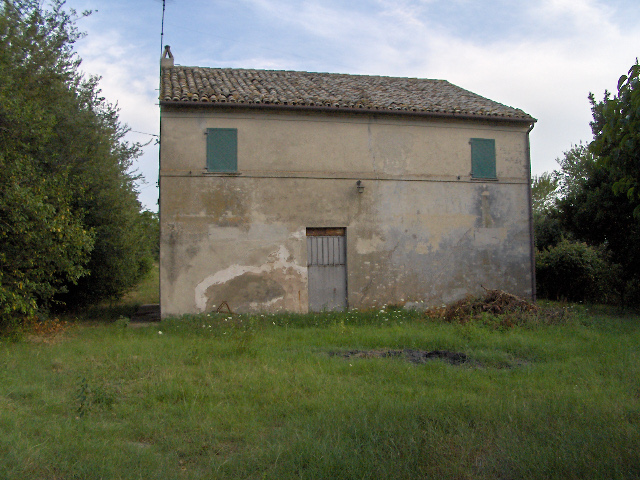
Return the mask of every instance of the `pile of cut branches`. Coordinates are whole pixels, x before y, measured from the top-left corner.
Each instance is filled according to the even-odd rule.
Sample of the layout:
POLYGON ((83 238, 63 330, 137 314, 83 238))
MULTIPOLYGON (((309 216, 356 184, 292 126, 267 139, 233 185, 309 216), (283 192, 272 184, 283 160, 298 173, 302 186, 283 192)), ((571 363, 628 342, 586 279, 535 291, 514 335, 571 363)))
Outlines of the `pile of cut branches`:
POLYGON ((519 326, 553 325, 562 324, 568 321, 570 316, 565 308, 540 308, 534 304, 520 297, 501 290, 485 289, 486 294, 476 297, 470 296, 449 305, 443 305, 442 307, 429 309, 425 313, 428 318, 442 320, 452 323, 459 323, 463 324, 473 321, 478 321, 488 326, 499 329, 509 328, 519 326))
POLYGON ((480 313, 485 312, 496 315, 501 315, 518 312, 537 312, 538 308, 537 306, 517 296, 501 290, 486 290, 486 295, 479 297, 470 297, 463 299, 448 306, 445 310, 443 318, 448 321, 454 321, 458 319, 471 317, 480 313))
POLYGON ((485 295, 475 297, 471 296, 467 297, 452 304, 428 311, 427 316, 434 318, 439 318, 449 322, 456 322, 465 323, 473 318, 485 313, 494 316, 506 316, 505 321, 508 327, 513 323, 521 323, 515 318, 524 315, 534 315, 538 313, 538 307, 532 303, 515 295, 501 290, 486 289, 485 295))

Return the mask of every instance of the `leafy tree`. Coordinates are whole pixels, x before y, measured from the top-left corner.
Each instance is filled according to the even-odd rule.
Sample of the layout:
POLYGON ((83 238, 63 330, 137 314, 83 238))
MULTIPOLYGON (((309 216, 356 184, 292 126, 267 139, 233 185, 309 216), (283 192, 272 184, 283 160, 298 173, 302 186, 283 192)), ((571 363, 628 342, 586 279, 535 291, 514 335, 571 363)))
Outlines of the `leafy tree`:
POLYGON ((138 146, 128 144, 122 139, 129 129, 119 123, 116 109, 99 96, 95 77, 84 84, 82 93, 87 104, 83 111, 85 118, 82 122, 76 117, 61 117, 60 121, 66 133, 80 139, 71 145, 61 144, 58 148, 71 154, 62 164, 71 171, 76 182, 73 186, 74 190, 83 193, 75 198, 75 206, 84 213, 84 223, 95 233, 95 244, 87 267, 91 273, 79 279, 78 284, 67 284, 68 293, 56 297, 69 306, 78 306, 110 298, 118 298, 135 285, 149 269, 151 264, 151 238, 147 237, 140 206, 135 189, 135 181, 138 177, 129 173, 133 161, 138 154, 138 146))
POLYGON ((541 250, 557 244, 561 239, 563 233, 559 221, 555 215, 555 205, 559 188, 559 173, 554 171, 550 173, 546 172, 540 175, 532 177, 532 201, 534 228, 534 237, 536 247, 541 250))
MULTIPOLYGON (((585 295, 592 300, 610 298, 612 293, 619 293, 623 304, 626 300, 625 295, 631 288, 637 297, 633 301, 640 301, 640 226, 640 66, 637 60, 627 74, 619 78, 617 96, 605 91, 603 100, 598 103, 590 93, 593 117, 591 124, 594 140, 588 145, 581 144, 574 147, 559 161, 561 170, 549 175, 558 179, 557 199, 554 207, 538 206, 534 217, 538 249, 537 267, 541 293, 557 295, 563 281, 574 291, 561 293, 568 298, 585 295), (599 278, 608 278, 597 295, 593 286, 586 288, 586 279, 593 278, 590 272, 599 271, 603 261, 607 267, 606 272, 614 272, 619 281, 603 273, 598 274, 599 278), (566 275, 568 265, 572 265, 573 273, 566 275)), ((544 193, 544 182, 539 189, 544 193)))
POLYGON ((587 165, 587 173, 579 188, 559 202, 561 222, 577 238, 587 242, 592 245, 601 245, 609 252, 612 263, 621 266, 620 274, 624 285, 640 275, 640 223, 634 216, 634 206, 625 195, 615 193, 614 186, 616 179, 608 169, 596 161, 587 165))
POLYGON ((557 193, 559 186, 559 178, 557 172, 546 172, 538 176, 532 176, 532 205, 534 213, 543 215, 548 213, 554 209, 557 193))
POLYGON ((55 293, 62 289, 66 282, 72 283, 88 272, 84 266, 93 245, 93 235, 85 229, 79 216, 72 213, 66 178, 44 178, 37 173, 29 162, 20 157, 0 152, 0 251, 0 327, 6 326, 35 313, 39 305, 46 306, 55 293))
POLYGON ((93 246, 93 233, 83 227, 82 213, 73 208, 73 199, 70 193, 68 171, 63 170, 54 175, 46 166, 48 155, 46 144, 57 135, 46 100, 51 95, 62 93, 60 86, 73 81, 74 62, 64 46, 74 31, 68 27, 69 17, 57 13, 45 14, 25 3, 9 2, 5 0, 0 7, 0 325, 5 325, 22 317, 34 314, 38 306, 45 304, 67 283, 72 283, 88 271, 84 267, 93 246))
POLYGON ((596 102, 592 93, 589 97, 592 105, 593 121, 591 125, 594 136, 594 140, 591 145, 591 150, 600 160, 600 167, 607 170, 612 181, 612 188, 615 195, 625 195, 633 207, 633 213, 636 219, 640 219, 640 65, 636 58, 636 63, 630 68, 627 75, 622 75, 618 82, 618 95, 611 97, 610 92, 605 92, 603 102, 596 102))
POLYGON ((557 245, 561 240, 567 236, 559 218, 553 214, 543 215, 545 214, 534 214, 534 242, 535 246, 539 251, 557 245))
POLYGON ((618 84, 618 95, 612 97, 607 91, 602 102, 598 102, 590 95, 594 120, 591 124, 595 140, 588 146, 580 146, 562 162, 561 198, 558 203, 559 215, 563 226, 576 238, 592 245, 598 245, 608 251, 612 264, 620 267, 622 303, 627 285, 640 280, 640 198, 638 184, 640 180, 640 68, 637 62, 629 71, 629 76, 622 76, 618 84))
MULTIPOLYGON (((538 294, 543 297, 598 302, 614 302, 624 290, 624 281, 617 278, 622 276, 621 267, 615 262, 606 242, 596 240, 585 233, 593 226, 590 220, 595 205, 588 205, 587 197, 594 194, 589 183, 594 181, 594 170, 596 166, 596 158, 590 150, 589 145, 579 144, 567 151, 562 158, 557 160, 561 169, 545 175, 554 180, 556 188, 551 194, 553 198, 544 208, 534 209, 534 226, 536 238, 536 277, 538 294)), ((602 199, 594 199, 588 200, 597 202, 602 199)))
POLYGON ((65 11, 63 0, 52 0, 47 11, 35 0, 0 0, 0 326, 28 315, 56 300, 68 301, 70 306, 120 295, 133 286, 149 266, 150 250, 134 184, 137 178, 129 170, 139 151, 139 145, 123 141, 128 128, 119 123, 117 109, 100 96, 97 77, 84 78, 78 69, 80 62, 72 47, 80 36, 75 26, 78 16, 74 10, 65 11))
POLYGON ((159 216, 157 213, 146 210, 141 213, 142 220, 145 230, 145 236, 151 241, 150 246, 150 250, 153 260, 157 262, 159 261, 160 245, 160 233, 159 216))
MULTIPOLYGON (((560 166, 560 170, 554 173, 558 183, 558 188, 557 193, 559 199, 574 196, 584 187, 584 183, 588 178, 589 174, 596 159, 590 148, 589 144, 580 143, 578 145, 574 145, 571 149, 565 152, 563 157, 556 160, 560 166)), ((554 208, 557 212, 557 203, 554 208)))

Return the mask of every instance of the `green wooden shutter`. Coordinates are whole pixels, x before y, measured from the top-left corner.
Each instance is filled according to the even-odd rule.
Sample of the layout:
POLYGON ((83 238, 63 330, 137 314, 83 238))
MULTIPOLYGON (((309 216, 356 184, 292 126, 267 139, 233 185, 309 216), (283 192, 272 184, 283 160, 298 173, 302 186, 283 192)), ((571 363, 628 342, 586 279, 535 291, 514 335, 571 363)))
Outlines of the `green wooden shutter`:
POLYGON ((471 145, 472 165, 472 178, 482 178, 493 179, 497 178, 496 173, 496 158, 495 141, 494 139, 472 138, 470 141, 471 145))
POLYGON ((213 172, 237 172, 237 129, 217 128, 207 128, 207 170, 213 172))

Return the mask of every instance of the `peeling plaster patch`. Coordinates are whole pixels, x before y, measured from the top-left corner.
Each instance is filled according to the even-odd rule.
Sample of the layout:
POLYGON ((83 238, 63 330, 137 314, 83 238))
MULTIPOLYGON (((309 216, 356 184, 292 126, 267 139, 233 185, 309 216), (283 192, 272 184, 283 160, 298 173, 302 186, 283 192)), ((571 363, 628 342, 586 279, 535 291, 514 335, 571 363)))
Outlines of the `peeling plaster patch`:
POLYGON ((296 239, 297 240, 301 240, 306 238, 306 229, 303 228, 303 229, 297 231, 290 234, 290 238, 296 239))
POLYGON ((374 253, 379 252, 384 244, 384 240, 380 237, 375 235, 369 239, 358 238, 356 244, 356 252, 361 255, 374 253))
POLYGON ((258 266, 251 266, 234 264, 223 270, 218 271, 213 275, 207 277, 195 287, 195 304, 199 312, 204 312, 207 307, 207 290, 214 285, 220 285, 228 282, 236 278, 248 273, 257 275, 280 270, 284 272, 291 269, 305 278, 307 274, 307 269, 296 264, 293 260, 293 258, 285 246, 281 245, 278 249, 270 254, 268 263, 258 266))
POLYGON ((206 295, 207 299, 206 310, 210 311, 223 301, 230 301, 234 309, 239 308, 244 309, 246 305, 252 305, 261 306, 272 305, 284 299, 285 291, 283 287, 279 282, 267 275, 263 275, 252 273, 246 273, 223 284, 218 284, 210 286, 207 290, 206 295))

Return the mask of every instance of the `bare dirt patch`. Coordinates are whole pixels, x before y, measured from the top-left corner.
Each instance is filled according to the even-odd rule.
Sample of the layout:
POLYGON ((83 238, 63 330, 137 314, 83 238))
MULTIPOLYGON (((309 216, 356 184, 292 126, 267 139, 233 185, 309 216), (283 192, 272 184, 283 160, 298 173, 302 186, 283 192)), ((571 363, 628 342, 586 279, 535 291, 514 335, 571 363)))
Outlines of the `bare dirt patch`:
POLYGON ((442 360, 454 365, 460 365, 466 363, 468 359, 467 355, 463 353, 443 350, 427 351, 410 349, 396 350, 354 350, 339 352, 331 352, 330 355, 336 356, 340 356, 344 358, 387 358, 391 357, 402 358, 412 363, 419 364, 423 364, 433 360, 442 360))

